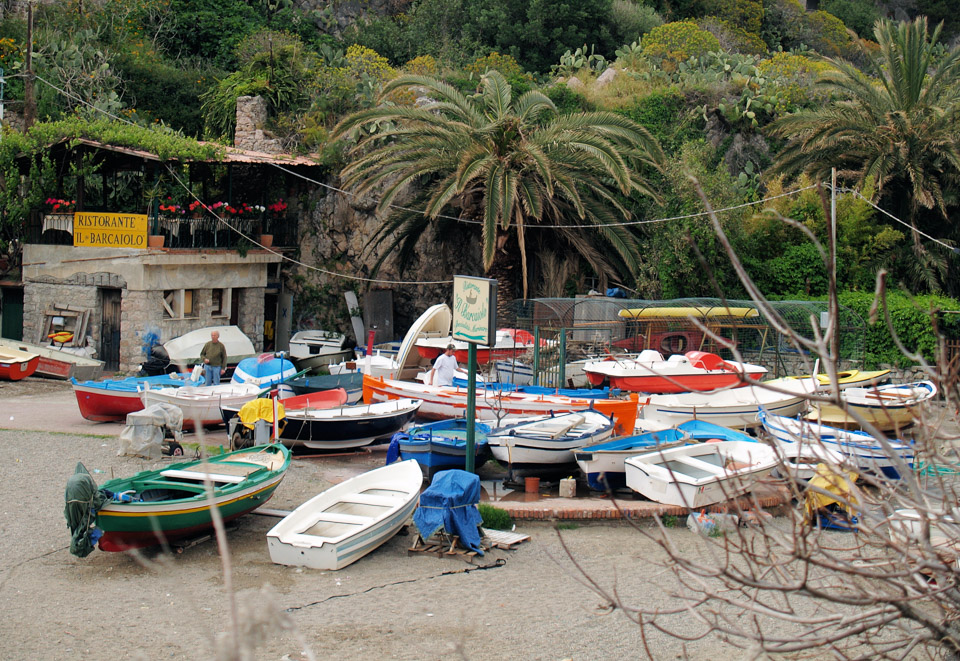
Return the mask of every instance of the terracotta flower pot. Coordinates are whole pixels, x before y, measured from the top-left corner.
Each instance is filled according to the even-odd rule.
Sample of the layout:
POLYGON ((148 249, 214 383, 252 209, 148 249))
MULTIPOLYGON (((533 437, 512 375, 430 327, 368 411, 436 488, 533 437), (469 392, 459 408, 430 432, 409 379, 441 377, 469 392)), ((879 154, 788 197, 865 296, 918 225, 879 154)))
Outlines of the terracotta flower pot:
POLYGON ((273 241, 273 234, 261 234, 259 237, 258 243, 262 246, 267 248, 272 247, 273 241))
POLYGON ((163 248, 165 240, 165 235, 148 235, 148 247, 153 248, 163 248))
POLYGON ((525 477, 525 493, 538 493, 539 491, 540 477, 525 477))

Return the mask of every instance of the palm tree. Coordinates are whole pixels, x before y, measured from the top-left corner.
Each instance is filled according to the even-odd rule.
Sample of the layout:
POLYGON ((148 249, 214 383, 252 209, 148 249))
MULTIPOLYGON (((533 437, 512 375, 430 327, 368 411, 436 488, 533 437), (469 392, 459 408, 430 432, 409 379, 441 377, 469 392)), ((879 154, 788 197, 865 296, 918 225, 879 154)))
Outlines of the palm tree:
POLYGON ((921 17, 912 22, 894 23, 878 20, 874 31, 879 47, 878 57, 868 62, 863 73, 847 61, 823 57, 833 68, 823 73, 815 86, 838 100, 815 109, 805 110, 783 117, 771 126, 773 134, 790 139, 774 164, 774 169, 792 176, 804 172, 822 181, 834 166, 843 177, 855 179, 860 185, 870 176, 895 199, 903 200, 912 222, 919 208, 938 211, 945 220, 952 188, 960 169, 960 148, 956 123, 960 116, 960 46, 938 57, 937 43, 940 25, 928 36, 926 17, 921 17))
POLYGON ((428 94, 432 100, 422 106, 385 105, 351 114, 334 129, 334 138, 359 130, 367 132, 350 152, 351 162, 341 171, 345 185, 360 195, 382 185, 377 211, 387 212, 399 194, 413 184, 421 184, 415 202, 391 214, 372 240, 375 245, 388 240, 387 254, 407 254, 432 222, 448 223, 456 214, 480 226, 483 266, 487 273, 498 277, 500 302, 514 298, 500 268, 511 261, 511 249, 521 264, 523 297, 527 297, 529 280, 527 234, 531 227, 541 227, 578 254, 601 276, 637 273, 639 248, 631 231, 616 223, 630 216, 623 203, 634 193, 654 195, 638 171, 644 165, 659 169, 664 156, 658 143, 644 128, 624 117, 605 112, 560 114, 548 96, 535 89, 515 98, 504 76, 493 69, 481 78, 481 91, 475 96, 466 96, 448 84, 430 77, 402 76, 384 85, 381 100, 400 90, 413 90, 419 97, 428 94), (507 242, 516 237, 516 248, 507 242))

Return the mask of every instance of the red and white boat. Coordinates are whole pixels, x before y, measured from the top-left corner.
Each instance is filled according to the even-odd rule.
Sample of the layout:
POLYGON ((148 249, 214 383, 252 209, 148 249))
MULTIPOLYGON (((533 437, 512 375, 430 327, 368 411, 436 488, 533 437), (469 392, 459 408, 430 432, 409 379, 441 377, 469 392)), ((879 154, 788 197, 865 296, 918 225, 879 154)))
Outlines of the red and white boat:
POLYGON ((0 380, 7 380, 11 381, 20 380, 33 374, 36 370, 39 364, 40 356, 37 354, 6 347, 0 347, 0 380))
MULTIPOLYGON (((493 360, 512 358, 535 346, 536 342, 534 336, 527 331, 520 329, 506 328, 496 330, 495 342, 494 346, 478 345, 477 350, 477 364, 485 364, 493 360)), ((442 337, 420 338, 415 344, 420 357, 433 361, 452 343, 455 348, 455 356, 458 362, 466 362, 468 358, 468 343, 460 340, 454 340, 452 336, 442 337)), ((541 347, 546 346, 546 341, 541 340, 541 347)))
POLYGON ((766 367, 733 361, 725 361, 716 354, 698 351, 690 351, 683 355, 674 355, 666 359, 656 350, 645 350, 635 358, 624 360, 611 358, 586 364, 584 370, 592 385, 599 386, 608 381, 611 388, 648 393, 675 393, 693 391, 709 391, 722 388, 746 385, 746 378, 757 379, 768 373, 766 367))
POLYGON ((75 378, 79 380, 86 380, 99 378, 104 365, 103 361, 96 360, 87 356, 71 352, 71 348, 60 349, 52 346, 42 346, 5 338, 0 338, 0 348, 17 350, 38 355, 40 360, 34 374, 47 378, 64 379, 75 378))
POLYGON ((185 385, 197 385, 197 382, 190 381, 190 373, 184 374, 169 374, 147 377, 130 377, 118 380, 84 381, 71 380, 82 417, 88 420, 104 422, 115 421, 125 421, 126 415, 143 409, 143 403, 140 396, 140 391, 148 387, 179 387, 185 385))
MULTIPOLYGON (((598 399, 571 397, 560 395, 541 395, 513 392, 478 392, 475 404, 477 420, 497 420, 509 416, 538 416, 584 410, 592 408, 613 418, 616 424, 615 433, 620 435, 633 433, 639 407, 637 395, 632 395, 626 399, 598 399)), ((419 383, 386 379, 364 375, 364 401, 368 403, 409 398, 423 401, 418 415, 423 418, 438 420, 464 417, 467 409, 467 389, 450 386, 432 386, 419 383)))

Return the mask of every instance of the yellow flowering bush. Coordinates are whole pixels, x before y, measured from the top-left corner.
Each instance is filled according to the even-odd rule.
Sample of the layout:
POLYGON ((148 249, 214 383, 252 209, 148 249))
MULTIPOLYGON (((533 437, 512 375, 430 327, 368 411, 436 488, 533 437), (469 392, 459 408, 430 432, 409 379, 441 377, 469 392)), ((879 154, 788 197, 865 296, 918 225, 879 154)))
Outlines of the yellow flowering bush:
POLYGON ((348 73, 357 76, 366 75, 380 82, 393 78, 396 74, 386 58, 369 48, 354 43, 346 51, 345 58, 347 65, 348 73))
POLYGON ((436 76, 439 72, 439 67, 435 58, 431 55, 421 55, 407 62, 403 67, 408 73, 416 75, 436 76))
POLYGON ((674 70, 677 64, 685 61, 694 56, 700 56, 712 51, 717 51, 720 47, 719 40, 711 33, 698 27, 695 23, 688 21, 679 21, 665 24, 654 28, 642 38, 641 44, 644 56, 661 62, 661 67, 668 71, 674 70))
POLYGON ((820 74, 830 69, 829 63, 814 60, 808 57, 781 51, 760 62, 757 67, 761 76, 767 80, 768 85, 776 88, 778 100, 774 113, 778 114, 815 100, 826 101, 813 91, 813 84, 820 74))

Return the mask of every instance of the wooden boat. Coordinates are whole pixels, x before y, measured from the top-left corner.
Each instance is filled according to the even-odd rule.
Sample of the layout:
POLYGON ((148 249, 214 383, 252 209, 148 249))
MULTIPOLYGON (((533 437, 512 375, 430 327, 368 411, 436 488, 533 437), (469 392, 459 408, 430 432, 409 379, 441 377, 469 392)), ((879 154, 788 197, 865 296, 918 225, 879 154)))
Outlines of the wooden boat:
MULTIPOLYGON (((844 389, 850 387, 860 387, 879 384, 885 378, 890 374, 891 370, 886 370, 866 371, 855 369, 838 371, 838 384, 840 389, 844 389)), ((831 380, 829 374, 824 373, 820 373, 815 376, 821 390, 828 390, 831 385, 831 380)), ((791 379, 806 379, 813 378, 809 375, 804 376, 790 376, 784 378, 791 379)))
POLYGON ((745 378, 758 379, 768 372, 763 366, 724 360, 715 354, 698 351, 690 351, 683 355, 674 355, 665 360, 658 351, 645 350, 634 359, 617 360, 611 357, 605 360, 588 363, 584 369, 592 385, 598 386, 608 382, 611 388, 648 393, 674 393, 690 391, 706 391, 746 385, 745 378))
POLYGON ((860 422, 847 411, 855 411, 881 431, 893 431, 911 426, 920 412, 922 405, 933 398, 938 392, 937 386, 929 380, 905 384, 893 384, 865 387, 851 387, 841 390, 840 394, 844 404, 844 408, 828 404, 816 404, 807 416, 807 419, 835 427, 852 428, 860 428, 860 422))
POLYGON ((293 396, 333 389, 345 389, 347 396, 347 404, 357 403, 362 397, 362 374, 357 373, 334 375, 312 375, 286 380, 279 387, 280 393, 290 392, 293 396))
POLYGON ((180 408, 183 413, 183 429, 195 429, 198 425, 206 427, 223 424, 222 406, 240 406, 244 403, 256 398, 263 392, 263 388, 254 384, 227 383, 213 386, 186 386, 178 388, 158 388, 148 387, 139 394, 144 407, 161 402, 171 404, 180 408))
MULTIPOLYGON (((779 446, 788 448, 793 444, 818 445, 837 452, 860 469, 896 479, 900 477, 900 472, 895 462, 879 440, 862 431, 847 430, 801 419, 783 417, 760 411, 760 420, 764 429, 779 446)), ((914 459, 914 452, 911 443, 890 439, 887 443, 891 451, 906 465, 911 466, 914 459)))
POLYGON ((760 443, 743 441, 722 441, 722 442, 680 446, 638 455, 625 460, 626 483, 629 487, 651 500, 664 504, 696 509, 734 498, 752 490, 759 480, 769 475, 777 464, 777 458, 773 449, 760 443))
POLYGON ((645 419, 673 426, 692 419, 702 420, 730 428, 745 429, 759 426, 757 415, 761 407, 778 415, 793 416, 807 410, 807 395, 812 395, 816 390, 816 383, 813 379, 799 380, 794 379, 770 382, 776 390, 758 386, 749 386, 719 391, 650 395, 640 415, 645 419))
MULTIPOLYGON (((486 392, 476 397, 476 415, 478 420, 496 420, 506 415, 523 416, 532 416, 583 410, 592 408, 613 418, 615 422, 615 434, 625 434, 633 431, 638 409, 638 398, 634 393, 627 399, 596 399, 549 395, 503 392, 486 392)), ((377 378, 364 374, 364 401, 371 402, 402 398, 410 398, 424 400, 418 414, 423 418, 440 420, 463 417, 467 409, 467 389, 450 386, 431 386, 418 383, 377 378)))
POLYGON ((295 363, 298 370, 308 370, 326 366, 350 358, 353 350, 347 346, 348 342, 345 334, 321 330, 303 330, 295 333, 289 340, 290 352, 290 358, 295 363))
POLYGON ((104 362, 82 355, 75 354, 52 346, 42 346, 5 338, 0 338, 0 348, 8 348, 33 354, 37 354, 39 358, 35 372, 36 375, 48 378, 61 379, 93 380, 99 378, 103 370, 104 362))
POLYGON ((97 513, 97 526, 104 532, 98 544, 103 551, 119 551, 161 544, 198 535, 212 528, 211 507, 216 507, 225 522, 246 514, 267 502, 282 479, 290 463, 290 452, 281 444, 249 448, 200 460, 176 464, 157 470, 143 471, 131 477, 111 480, 101 486, 113 494, 111 501, 97 513), (213 482, 213 502, 209 502, 204 480, 213 482))
POLYGON ((487 434, 487 444, 494 457, 500 462, 513 466, 528 464, 562 464, 574 462, 574 450, 584 446, 604 441, 612 435, 614 424, 610 417, 592 410, 574 412, 539 418, 498 427, 487 434))
POLYGON ((625 459, 649 451, 714 440, 729 441, 756 442, 754 438, 742 432, 700 420, 689 420, 673 428, 636 434, 582 447, 574 452, 574 459, 587 478, 588 485, 594 489, 603 491, 625 485, 625 459))
MULTIPOLYGON (((510 358, 525 352, 535 346, 536 341, 533 335, 527 331, 520 329, 505 328, 496 330, 494 347, 479 345, 476 350, 477 363, 483 365, 498 359, 510 358)), ((451 334, 446 337, 424 337, 417 340, 415 345, 420 356, 432 362, 452 343, 455 348, 455 356, 458 362, 465 363, 468 359, 468 343, 460 340, 455 340, 451 334)), ((541 341, 541 346, 545 346, 547 341, 541 341)))
POLYGON ((200 362, 200 354, 203 347, 211 338, 211 333, 216 330, 219 334, 219 341, 227 348, 228 364, 232 366, 237 364, 243 359, 257 356, 257 352, 249 338, 236 326, 211 326, 192 331, 162 344, 171 362, 180 366, 193 365, 200 362))
MULTIPOLYGON (((430 477, 436 471, 456 468, 463 469, 465 465, 467 423, 465 419, 459 418, 420 425, 394 434, 388 448, 386 461, 389 464, 399 459, 416 461, 426 476, 430 477)), ((487 459, 487 436, 492 429, 489 425, 475 421, 475 458, 477 467, 487 459)))
POLYGON ((38 354, 6 347, 0 347, 0 380, 14 381, 23 379, 34 374, 38 367, 40 359, 38 354))
POLYGON ((149 377, 131 377, 117 380, 85 381, 81 382, 76 379, 71 380, 82 417, 89 420, 102 422, 117 421, 125 421, 126 415, 144 408, 139 392, 147 388, 175 388, 187 385, 199 385, 199 382, 190 381, 190 373, 162 375, 149 377))
POLYGON ((420 469, 415 461, 404 461, 372 470, 340 483, 305 502, 274 526, 266 535, 271 560, 278 564, 328 570, 340 570, 384 544, 408 521, 416 507, 423 479, 420 469))
POLYGON ((282 441, 289 446, 300 445, 308 448, 326 450, 359 447, 371 444, 378 439, 389 437, 413 420, 421 404, 419 400, 401 399, 392 401, 326 408, 285 408, 286 423, 281 434, 282 441))

